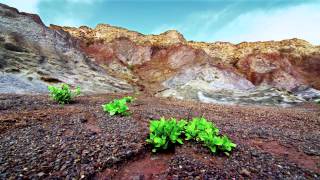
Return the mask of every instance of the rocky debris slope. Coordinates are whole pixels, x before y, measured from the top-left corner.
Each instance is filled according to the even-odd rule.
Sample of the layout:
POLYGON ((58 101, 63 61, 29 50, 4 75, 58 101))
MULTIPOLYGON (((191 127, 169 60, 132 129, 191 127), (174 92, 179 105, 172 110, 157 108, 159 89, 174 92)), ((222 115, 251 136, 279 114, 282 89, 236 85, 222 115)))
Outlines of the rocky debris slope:
POLYGON ((106 94, 77 97, 74 104, 68 104, 63 107, 44 96, 16 95, 4 95, 0 96, 0 179, 129 179, 292 179, 320 179, 320 154, 319 113, 320 107, 314 104, 300 107, 288 108, 248 106, 233 106, 217 105, 183 101, 175 101, 152 97, 138 96, 136 101, 129 106, 132 116, 112 117, 102 111, 101 104, 125 95, 106 94), (222 133, 227 135, 238 145, 229 157, 222 154, 213 154, 205 147, 195 142, 187 142, 182 146, 178 146, 165 152, 151 153, 151 148, 145 141, 148 135, 150 119, 163 117, 167 118, 174 117, 180 119, 195 116, 203 116, 215 123, 222 133))
POLYGON ((0 87, 0 93, 19 93, 42 92, 46 91, 46 87, 48 84, 64 82, 73 85, 79 85, 87 92, 128 92, 133 91, 133 87, 125 81, 111 76, 105 70, 95 63, 87 58, 85 54, 81 52, 78 46, 78 42, 72 38, 69 34, 63 31, 58 31, 52 30, 46 27, 38 16, 30 14, 18 12, 16 9, 0 4, 0 87))

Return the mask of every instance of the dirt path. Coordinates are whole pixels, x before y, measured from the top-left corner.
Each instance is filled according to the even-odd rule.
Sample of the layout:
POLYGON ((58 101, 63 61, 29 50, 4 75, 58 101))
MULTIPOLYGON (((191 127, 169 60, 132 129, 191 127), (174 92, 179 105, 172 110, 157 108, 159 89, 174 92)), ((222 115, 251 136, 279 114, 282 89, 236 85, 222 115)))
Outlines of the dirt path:
POLYGON ((106 94, 87 97, 79 97, 73 104, 60 106, 43 96, 0 95, 0 179, 38 178, 89 179, 215 179, 247 178, 252 179, 320 179, 320 108, 315 105, 307 104, 299 107, 291 108, 230 106, 205 104, 147 97, 138 97, 137 101, 130 105, 133 115, 126 117, 111 117, 102 112, 101 104, 121 95, 110 95, 106 94), (194 142, 188 142, 165 153, 152 154, 150 147, 144 142, 148 135, 148 124, 150 119, 158 118, 162 116, 167 117, 185 118, 202 115, 215 122, 222 132, 230 136, 238 145, 229 158, 221 154, 213 155, 205 148, 194 142))

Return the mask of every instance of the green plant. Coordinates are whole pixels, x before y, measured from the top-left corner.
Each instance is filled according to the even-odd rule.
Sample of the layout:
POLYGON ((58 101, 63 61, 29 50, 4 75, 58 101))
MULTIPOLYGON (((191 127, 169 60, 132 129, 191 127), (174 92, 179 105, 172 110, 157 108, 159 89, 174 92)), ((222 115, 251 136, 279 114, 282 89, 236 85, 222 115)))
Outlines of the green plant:
POLYGON ((182 120, 181 120, 177 122, 175 118, 171 118, 170 120, 166 120, 163 118, 159 119, 161 120, 154 120, 150 122, 150 135, 148 139, 146 140, 148 143, 153 145, 153 147, 152 151, 155 152, 162 149, 164 150, 168 148, 169 146, 178 142, 179 144, 183 144, 183 142, 181 136, 183 132, 184 128, 184 127, 187 123, 186 121, 182 120))
POLYGON ((209 148, 212 153, 216 153, 217 149, 221 150, 223 152, 227 155, 229 155, 229 152, 236 146, 227 136, 223 136, 223 137, 219 136, 219 130, 214 124, 214 123, 207 121, 205 118, 201 117, 202 118, 197 117, 192 119, 185 128, 186 141, 187 140, 194 139, 194 140, 203 142, 205 146, 209 148))
POLYGON ((72 99, 73 98, 78 95, 80 94, 80 88, 79 86, 73 91, 72 92, 69 86, 69 85, 62 83, 61 85, 57 87, 55 86, 48 86, 48 90, 50 91, 50 97, 54 100, 61 104, 63 104, 70 103, 72 99))
POLYGON ((129 106, 128 108, 127 103, 129 103, 133 102, 134 98, 129 96, 128 96, 121 99, 115 99, 111 102, 103 105, 102 106, 104 112, 108 112, 111 116, 116 115, 128 115, 129 106))
POLYGON ((127 97, 122 98, 125 99, 127 103, 130 103, 134 101, 136 99, 130 96, 125 96, 127 97))
POLYGON ((202 118, 196 117, 186 125, 185 130, 186 140, 194 139, 197 141, 201 140, 202 141, 204 140, 204 136, 205 136, 208 134, 218 135, 219 134, 219 130, 212 122, 208 122, 205 118, 201 117, 202 118))
POLYGON ((170 144, 175 144, 177 141, 179 144, 183 144, 182 137, 184 135, 186 140, 195 140, 204 143, 205 146, 209 148, 212 153, 216 153, 218 149, 228 155, 231 150, 237 146, 226 136, 219 136, 219 130, 213 123, 208 121, 202 117, 196 117, 191 120, 193 121, 186 122, 185 120, 181 120, 177 122, 176 119, 172 118, 169 120, 165 120, 163 117, 159 120, 155 120, 151 121, 150 126, 150 134, 147 140, 149 144, 153 145, 153 152, 155 152, 159 149, 167 149, 170 144))

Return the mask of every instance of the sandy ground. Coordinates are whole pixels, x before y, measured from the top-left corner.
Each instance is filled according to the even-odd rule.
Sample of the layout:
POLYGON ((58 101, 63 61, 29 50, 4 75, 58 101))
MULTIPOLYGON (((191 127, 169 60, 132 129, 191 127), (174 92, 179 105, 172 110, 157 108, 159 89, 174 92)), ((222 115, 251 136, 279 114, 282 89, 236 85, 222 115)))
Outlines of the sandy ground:
POLYGON ((130 104, 131 116, 121 117, 111 117, 102 111, 101 105, 123 95, 105 94, 101 95, 77 97, 72 104, 61 106, 50 100, 46 96, 18 95, 0 95, 0 179, 24 179, 28 178, 41 179, 164 179, 311 179, 320 179, 320 106, 313 104, 307 104, 291 108, 217 105, 140 96, 134 103, 130 104), (205 148, 195 142, 187 142, 183 145, 167 151, 155 154, 151 153, 151 147, 144 142, 148 135, 149 120, 163 117, 189 118, 202 115, 213 122, 238 145, 229 157, 222 154, 212 154, 205 148))

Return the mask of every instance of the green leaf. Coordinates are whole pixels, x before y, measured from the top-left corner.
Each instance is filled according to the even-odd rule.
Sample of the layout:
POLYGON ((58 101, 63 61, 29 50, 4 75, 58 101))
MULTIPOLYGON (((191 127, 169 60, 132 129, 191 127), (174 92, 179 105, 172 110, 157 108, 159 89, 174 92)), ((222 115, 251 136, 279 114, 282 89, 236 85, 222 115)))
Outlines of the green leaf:
POLYGON ((186 122, 182 121, 178 121, 174 118, 167 120, 161 116, 160 120, 154 120, 150 121, 150 133, 149 138, 152 139, 150 138, 158 139, 153 142, 149 141, 147 142, 152 145, 154 149, 166 149, 170 146, 175 144, 176 143, 183 144, 181 137, 182 133, 184 129, 184 124, 186 124, 186 122), (160 139, 162 140, 160 143, 160 139))
POLYGON ((156 149, 152 149, 152 152, 155 153, 156 151, 156 149))
POLYGON ((73 93, 70 89, 69 85, 62 83, 64 84, 59 84, 61 85, 57 87, 53 86, 48 86, 48 89, 50 93, 49 96, 54 100, 61 104, 65 104, 70 102, 72 99, 74 97, 80 94, 80 87, 77 87, 76 92, 77 93, 73 93))
POLYGON ((126 103, 128 102, 132 102, 133 98, 131 97, 125 97, 121 99, 115 99, 111 102, 103 106, 103 111, 108 112, 111 116, 116 115, 123 115, 121 116, 129 115, 128 111, 129 109, 129 108, 126 103))
POLYGON ((216 153, 216 146, 209 146, 209 148, 212 153, 216 153))
POLYGON ((223 139, 217 136, 216 135, 213 139, 213 142, 214 144, 219 146, 223 144, 224 143, 223 139))
POLYGON ((177 141, 178 143, 183 144, 183 143, 182 139, 178 138, 177 141))
POLYGON ((204 146, 208 147, 212 153, 216 153, 218 149, 219 150, 223 151, 227 156, 229 153, 236 145, 226 136, 219 136, 219 130, 214 123, 208 121, 203 117, 200 118, 198 117, 193 118, 192 121, 188 122, 182 119, 183 120, 178 121, 174 118, 166 120, 163 116, 160 120, 154 120, 150 121, 150 134, 147 143, 152 145, 155 151, 161 149, 167 149, 168 146, 176 144, 176 143, 183 144, 182 137, 184 135, 186 140, 195 140, 204 143, 204 146))

